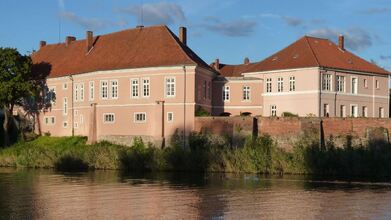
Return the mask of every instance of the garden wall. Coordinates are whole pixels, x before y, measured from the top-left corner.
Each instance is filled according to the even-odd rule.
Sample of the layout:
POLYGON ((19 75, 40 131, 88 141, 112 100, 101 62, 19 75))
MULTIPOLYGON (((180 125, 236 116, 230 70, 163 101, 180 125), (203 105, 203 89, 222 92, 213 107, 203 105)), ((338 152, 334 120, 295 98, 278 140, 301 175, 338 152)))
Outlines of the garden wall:
POLYGON ((365 144, 371 140, 389 141, 389 132, 391 128, 391 119, 361 118, 309 118, 287 117, 282 118, 278 117, 274 118, 258 117, 195 117, 195 131, 200 132, 200 131, 209 132, 215 135, 227 135, 229 136, 270 134, 277 142, 279 147, 287 149, 291 149, 294 143, 305 134, 309 134, 319 138, 322 143, 332 140, 340 147, 347 144, 348 141, 352 141, 355 144, 365 144))

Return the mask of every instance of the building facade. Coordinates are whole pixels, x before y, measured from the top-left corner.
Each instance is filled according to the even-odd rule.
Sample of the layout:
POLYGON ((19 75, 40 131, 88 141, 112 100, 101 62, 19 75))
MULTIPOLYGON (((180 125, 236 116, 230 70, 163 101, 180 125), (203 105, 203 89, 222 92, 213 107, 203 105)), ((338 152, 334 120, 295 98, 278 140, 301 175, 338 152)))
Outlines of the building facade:
POLYGON ((241 65, 221 64, 218 59, 209 66, 187 46, 186 28, 180 27, 178 37, 165 26, 141 27, 94 37, 91 31, 86 33, 86 39, 80 40, 68 35, 64 43, 47 45, 42 41, 39 50, 32 55, 34 65, 47 65, 48 75, 46 82, 48 88, 55 96, 48 111, 43 112, 39 118, 40 130, 55 136, 86 135, 90 141, 107 140, 128 144, 136 135, 153 142, 162 141, 176 133, 186 135, 194 129, 194 120, 197 110, 201 109, 215 116, 234 116, 238 115, 267 116, 281 116, 285 111, 299 116, 328 117, 386 117, 389 113, 389 87, 388 82, 389 72, 350 53, 343 46, 343 37, 338 46, 327 40, 306 36, 284 49, 260 62, 250 63, 247 57, 241 65))

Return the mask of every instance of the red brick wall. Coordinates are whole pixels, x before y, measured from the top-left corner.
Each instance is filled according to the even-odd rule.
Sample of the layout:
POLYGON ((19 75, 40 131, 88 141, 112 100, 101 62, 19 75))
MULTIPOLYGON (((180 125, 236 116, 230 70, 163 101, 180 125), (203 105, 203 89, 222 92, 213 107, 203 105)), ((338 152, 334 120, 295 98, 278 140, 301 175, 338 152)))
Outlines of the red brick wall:
MULTIPOLYGON (((306 131, 319 132, 320 128, 320 118, 274 118, 258 117, 258 134, 268 134, 285 145, 294 141, 306 131)), ((327 139, 331 136, 336 137, 343 137, 347 135, 351 135, 359 139, 367 139, 367 130, 370 128, 386 128, 389 132, 391 129, 391 119, 354 118, 323 118, 323 130, 325 139, 327 139)), ((205 130, 217 135, 232 135, 240 131, 251 135, 253 127, 253 117, 195 117, 195 131, 205 130)))

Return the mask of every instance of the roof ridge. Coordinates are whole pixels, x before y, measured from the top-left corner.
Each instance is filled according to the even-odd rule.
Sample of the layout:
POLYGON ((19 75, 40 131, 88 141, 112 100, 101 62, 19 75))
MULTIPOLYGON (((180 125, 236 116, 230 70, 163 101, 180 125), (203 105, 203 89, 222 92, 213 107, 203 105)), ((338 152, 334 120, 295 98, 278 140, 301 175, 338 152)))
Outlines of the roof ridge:
POLYGON ((305 41, 306 39, 307 44, 309 47, 312 54, 313 55, 318 66, 320 66, 319 60, 318 59, 311 45, 308 40, 308 36, 305 36, 305 41))
POLYGON ((197 62, 196 62, 185 52, 183 48, 180 44, 180 43, 174 33, 166 26, 165 26, 164 30, 165 28, 166 32, 167 30, 170 36, 176 43, 175 45, 179 47, 180 51, 190 60, 195 64, 197 64, 197 62))

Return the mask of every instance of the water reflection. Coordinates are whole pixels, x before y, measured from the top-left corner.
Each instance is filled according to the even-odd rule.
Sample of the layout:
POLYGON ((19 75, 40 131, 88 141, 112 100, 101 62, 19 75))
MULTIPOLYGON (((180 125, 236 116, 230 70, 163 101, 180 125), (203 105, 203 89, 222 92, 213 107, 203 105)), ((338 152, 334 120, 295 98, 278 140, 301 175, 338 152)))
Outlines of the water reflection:
POLYGON ((172 173, 144 174, 124 174, 113 171, 100 171, 74 174, 60 173, 49 170, 17 170, 0 168, 0 219, 133 219, 220 219, 314 219, 391 219, 391 184, 381 184, 352 183, 316 180, 311 180, 295 176, 281 178, 246 175, 241 176, 218 174, 205 175, 201 174, 172 173))

